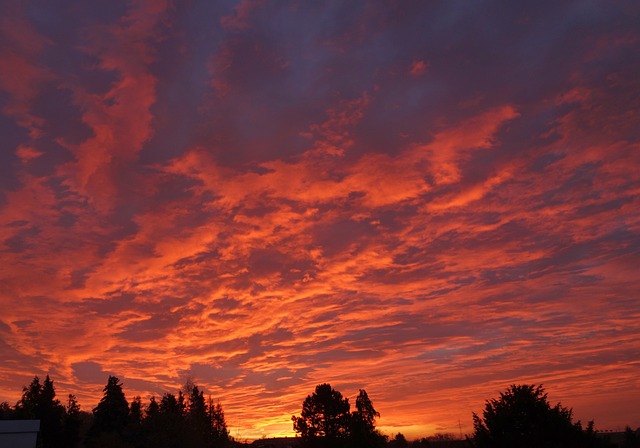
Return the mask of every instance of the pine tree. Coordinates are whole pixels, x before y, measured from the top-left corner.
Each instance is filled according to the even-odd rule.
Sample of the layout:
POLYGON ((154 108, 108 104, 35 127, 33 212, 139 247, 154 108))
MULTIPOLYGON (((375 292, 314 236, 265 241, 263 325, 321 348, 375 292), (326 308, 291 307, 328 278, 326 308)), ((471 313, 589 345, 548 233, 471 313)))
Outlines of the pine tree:
POLYGON ((55 448, 63 446, 63 423, 65 416, 65 410, 63 405, 55 398, 56 394, 53 382, 47 374, 44 381, 39 399, 38 405, 39 411, 37 417, 41 419, 40 432, 43 442, 43 448, 55 448))
POLYGON ((129 419, 129 407, 119 379, 114 376, 109 376, 107 384, 103 390, 104 394, 97 406, 93 411, 94 421, 88 435, 89 446, 117 446, 122 447, 127 446, 125 442, 125 428, 127 427, 129 419))
POLYGON ((211 427, 211 436, 212 446, 223 447, 227 445, 229 441, 229 432, 227 427, 223 410, 221 404, 218 402, 214 404, 213 399, 209 395, 208 403, 209 419, 211 427))
POLYGON ((72 448, 78 445, 80 437, 80 428, 82 423, 80 407, 77 402, 75 395, 69 393, 67 402, 66 411, 63 428, 63 446, 72 448))
POLYGON ((40 420, 40 443, 43 448, 54 448, 61 447, 63 442, 63 421, 65 414, 64 408, 56 398, 55 388, 52 381, 48 374, 42 385, 37 375, 28 386, 23 388, 23 394, 16 406, 15 413, 15 417, 21 419, 36 419, 40 420))
POLYGON ((208 414, 203 392, 199 390, 197 386, 194 385, 189 396, 189 406, 187 416, 187 421, 189 429, 189 441, 194 447, 206 446, 209 440, 210 428, 209 416, 208 414))

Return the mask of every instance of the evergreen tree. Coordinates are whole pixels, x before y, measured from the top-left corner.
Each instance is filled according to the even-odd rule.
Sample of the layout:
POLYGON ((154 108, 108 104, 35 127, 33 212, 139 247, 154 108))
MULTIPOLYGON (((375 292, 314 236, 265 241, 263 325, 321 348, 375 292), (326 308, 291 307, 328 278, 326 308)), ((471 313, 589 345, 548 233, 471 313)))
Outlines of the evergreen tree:
POLYGON ((126 434, 126 438, 130 441, 133 446, 144 446, 142 430, 143 414, 142 404, 140 396, 135 396, 132 400, 130 404, 128 425, 125 432, 126 434))
POLYGON ((75 395, 69 393, 66 408, 66 414, 63 427, 63 439, 64 441, 63 446, 72 448, 77 446, 80 440, 80 429, 82 422, 80 407, 77 402, 75 395))
POLYGON ((214 404, 213 399, 209 396, 208 402, 208 406, 212 446, 219 447, 223 447, 227 445, 229 441, 229 432, 227 427, 223 410, 221 404, 218 402, 214 404))
POLYGON ((140 396, 135 396, 132 401, 130 405, 129 420, 129 426, 139 426, 141 423, 143 418, 143 414, 141 398, 140 396))
POLYGON ((180 389, 178 392, 177 403, 180 414, 184 416, 186 413, 186 405, 185 398, 182 391, 180 389))
POLYGON ((155 398, 155 396, 150 397, 150 402, 146 410, 146 419, 152 419, 156 417, 158 415, 159 411, 159 406, 155 398))
POLYGON ((56 394, 53 382, 47 374, 44 381, 38 401, 37 412, 36 417, 41 420, 40 427, 40 433, 43 443, 43 448, 55 448, 63 446, 63 427, 66 414, 64 406, 55 398, 56 394))
POLYGON ((125 428, 127 427, 129 419, 129 407, 119 379, 114 376, 109 376, 107 384, 103 390, 104 394, 97 406, 93 411, 94 421, 88 435, 90 442, 89 446, 96 446, 105 447, 118 446, 123 447, 128 445, 125 442, 125 428))
POLYGON ((189 429, 188 433, 189 435, 188 440, 191 446, 197 447, 206 446, 209 440, 210 428, 209 416, 208 414, 203 392, 196 386, 193 387, 189 396, 189 406, 187 416, 187 421, 189 429))
POLYGON ((159 419, 161 426, 160 430, 163 435, 163 446, 170 448, 178 448, 182 446, 183 442, 183 437, 186 427, 185 422, 184 407, 173 394, 165 393, 161 400, 159 408, 159 419))
POLYGON ((36 375, 28 387, 23 387, 23 394, 16 406, 14 416, 19 419, 40 419, 39 445, 45 448, 55 448, 63 446, 63 421, 65 416, 65 412, 64 408, 57 399, 53 382, 47 374, 43 385, 41 384, 38 376, 36 375))
POLYGON ((145 413, 145 417, 142 422, 140 439, 136 445, 142 447, 162 447, 164 442, 163 427, 160 415, 160 409, 156 398, 152 396, 149 403, 146 408, 145 413))
POLYGON ((100 431, 110 431, 121 432, 128 423, 129 407, 124 393, 122 389, 122 385, 117 377, 113 376, 109 376, 107 384, 103 390, 104 394, 98 405, 93 411, 95 419, 94 424, 100 431))
POLYGON ((21 398, 16 405, 15 409, 17 419, 36 419, 39 414, 40 398, 42 391, 42 387, 38 376, 35 376, 31 383, 27 386, 23 387, 23 392, 21 398))

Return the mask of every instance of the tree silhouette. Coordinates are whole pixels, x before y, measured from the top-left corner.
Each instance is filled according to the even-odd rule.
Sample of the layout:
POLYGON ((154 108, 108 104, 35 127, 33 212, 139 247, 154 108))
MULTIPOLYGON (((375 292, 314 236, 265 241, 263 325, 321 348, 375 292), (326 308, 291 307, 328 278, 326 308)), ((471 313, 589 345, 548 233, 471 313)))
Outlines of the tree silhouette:
POLYGON ((375 420, 381 416, 375 409, 365 390, 360 388, 358 397, 356 399, 356 409, 351 416, 351 432, 350 437, 352 446, 358 448, 372 448, 385 446, 386 442, 386 437, 379 433, 375 428, 375 420))
POLYGON ((188 399, 189 405, 187 415, 187 421, 189 428, 187 433, 189 445, 195 447, 204 446, 209 439, 210 429, 210 422, 203 391, 200 391, 198 387, 194 385, 191 390, 188 399))
POLYGON ((146 414, 146 418, 148 419, 153 418, 157 416, 159 412, 159 406, 155 398, 155 396, 151 396, 153 397, 150 397, 150 402, 145 412, 146 414))
POLYGON ((76 447, 80 441, 80 430, 82 423, 81 413, 79 404, 77 402, 75 395, 69 394, 67 399, 66 414, 63 430, 64 438, 63 436, 64 442, 63 446, 68 447, 76 447))
POLYGON ((94 425, 102 431, 120 431, 128 424, 129 407, 119 379, 114 376, 109 376, 107 384, 103 390, 104 394, 97 407, 93 410, 94 418, 94 425))
POLYGON ((15 417, 21 419, 36 419, 40 420, 39 444, 44 448, 55 448, 63 446, 63 427, 66 416, 64 407, 56 397, 55 388, 53 382, 47 374, 43 384, 41 384, 38 376, 36 375, 28 387, 24 387, 22 396, 16 406, 15 413, 15 417))
POLYGON ((5 401, 0 403, 0 420, 4 420, 13 419, 14 417, 14 411, 11 407, 9 403, 5 401))
POLYGON ((222 406, 209 397, 207 405, 202 391, 192 383, 187 399, 180 390, 177 396, 166 392, 158 403, 153 395, 145 410, 138 395, 128 404, 119 379, 114 376, 109 376, 102 398, 91 414, 81 411, 75 396, 69 393, 66 408, 56 398, 53 381, 47 376, 43 384, 36 375, 30 385, 23 387, 22 396, 13 409, 7 402, 0 403, 0 419, 16 418, 21 419, 41 419, 41 424, 38 439, 38 448, 74 448, 80 445, 89 448, 220 448, 230 446, 233 440, 229 435, 222 406), (86 433, 84 440, 80 437, 81 433, 86 433))
POLYGON ((160 432, 164 441, 162 446, 171 447, 181 447, 183 442, 183 435, 186 430, 184 410, 184 403, 180 403, 174 394, 169 393, 165 393, 160 401, 159 412, 160 432))
POLYGON ((119 446, 121 447, 128 446, 125 442, 125 430, 129 421, 129 407, 119 379, 114 376, 109 376, 108 381, 103 390, 104 394, 97 406, 93 411, 94 420, 89 432, 88 437, 90 441, 89 445, 103 447, 119 446))
POLYGON ((300 434, 307 446, 322 447, 335 447, 344 446, 349 436, 350 416, 348 399, 344 398, 341 393, 335 390, 328 384, 321 384, 316 387, 315 392, 304 400, 300 417, 292 416, 294 431, 300 434))
POLYGON ((23 392, 21 398, 16 405, 16 417, 20 419, 32 419, 39 418, 40 398, 42 391, 42 387, 38 376, 35 376, 29 386, 23 387, 23 392))
POLYGON ((628 425, 625 429, 625 433, 624 437, 623 448, 640 448, 640 427, 635 432, 628 425))
POLYGON ((43 448, 63 447, 63 427, 65 416, 65 408, 56 397, 56 393, 53 383, 48 374, 45 378, 39 400, 39 417, 41 420, 40 433, 43 440, 43 448))
POLYGON ((221 405, 219 402, 214 404, 213 399, 209 396, 208 403, 208 407, 210 426, 211 443, 215 446, 226 446, 229 441, 229 433, 227 427, 223 410, 221 405))
POLYGON ((392 441, 390 441, 389 446, 395 448, 408 448, 408 443, 405 437, 402 433, 397 433, 392 441))
MULTIPOLYGON (((602 446, 602 442, 596 437, 594 431, 583 432, 580 422, 572 423, 572 410, 564 407, 559 403, 552 407, 547 400, 547 396, 542 386, 526 385, 513 385, 505 392, 500 394, 500 398, 488 400, 485 405, 482 418, 473 413, 474 429, 473 440, 478 448, 489 447, 495 448, 510 447, 533 448, 541 447, 560 448, 595 446, 602 446)), ((588 426, 593 429, 593 423, 588 426)))
POLYGON ((160 413, 160 408, 155 396, 151 396, 148 404, 145 410, 145 417, 142 422, 140 439, 136 445, 142 447, 162 447, 165 442, 166 444, 166 439, 163 433, 164 427, 160 413))
POLYGON ((140 396, 135 396, 132 401, 130 405, 129 418, 129 426, 139 426, 143 419, 143 414, 141 398, 140 396))

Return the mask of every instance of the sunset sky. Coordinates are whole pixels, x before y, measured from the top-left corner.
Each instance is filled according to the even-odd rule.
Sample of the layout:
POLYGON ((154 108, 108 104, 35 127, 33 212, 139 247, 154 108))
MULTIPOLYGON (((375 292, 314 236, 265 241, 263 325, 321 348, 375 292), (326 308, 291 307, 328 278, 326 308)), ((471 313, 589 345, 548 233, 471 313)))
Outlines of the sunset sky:
POLYGON ((594 420, 600 430, 640 426, 640 3, 631 0, 515 1, 129 1, 3 1, 0 24, 0 398, 14 405, 33 376, 50 374, 61 399, 74 392, 84 410, 92 411, 110 374, 121 378, 127 398, 175 393, 189 377, 222 405, 234 438, 293 435, 291 419, 317 384, 327 382, 354 402, 359 388, 365 388, 381 416, 377 425, 387 434, 402 432, 409 438, 441 432, 471 433, 473 412, 512 383, 545 384, 551 402, 573 407, 576 419, 594 420))

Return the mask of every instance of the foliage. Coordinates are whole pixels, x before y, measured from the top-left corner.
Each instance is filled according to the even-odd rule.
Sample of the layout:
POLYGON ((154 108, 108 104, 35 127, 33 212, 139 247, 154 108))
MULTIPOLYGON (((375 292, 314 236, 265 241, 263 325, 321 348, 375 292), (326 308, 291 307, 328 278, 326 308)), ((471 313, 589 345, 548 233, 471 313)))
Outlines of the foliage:
POLYGON ((124 393, 119 379, 114 376, 109 376, 107 383, 103 390, 103 396, 96 408, 93 409, 93 423, 87 436, 89 446, 94 447, 109 448, 118 446, 123 447, 130 446, 125 441, 127 435, 126 431, 129 421, 129 406, 124 393))
POLYGON ((129 418, 129 406, 124 393, 119 379, 114 376, 109 376, 107 384, 103 390, 104 394, 98 405, 93 411, 95 419, 94 424, 97 430, 107 432, 122 432, 128 423, 129 418))
POLYGON ((69 447, 74 447, 78 445, 80 441, 80 431, 82 424, 82 414, 76 398, 74 394, 68 394, 66 409, 66 417, 63 428, 64 438, 65 442, 64 446, 69 447))
POLYGON ((205 404, 204 393, 191 382, 187 399, 180 390, 177 396, 166 392, 158 402, 152 395, 148 405, 144 406, 139 396, 134 397, 129 407, 118 377, 110 376, 103 390, 104 395, 92 414, 82 412, 74 394, 68 394, 66 408, 57 400, 53 383, 48 376, 42 384, 37 375, 28 386, 23 388, 22 396, 13 409, 8 403, 0 403, 0 419, 41 419, 41 429, 38 442, 38 448, 73 448, 79 446, 90 448, 223 448, 232 445, 221 404, 210 397, 205 404))
POLYGON ((349 427, 350 419, 348 399, 344 398, 341 393, 334 389, 327 383, 316 386, 315 392, 304 400, 300 417, 292 416, 294 431, 300 434, 303 439, 309 446, 328 447, 344 446, 349 434, 349 427))
POLYGON ((213 444, 224 446, 229 440, 229 432, 227 427, 223 410, 221 404, 218 402, 214 404, 213 399, 209 396, 208 405, 210 428, 210 435, 213 444))
POLYGON ((0 403, 0 420, 6 420, 14 418, 14 410, 13 410, 8 402, 4 402, 0 403))
POLYGON ((395 437, 390 441, 389 446, 395 448, 408 448, 408 443, 405 437, 402 433, 397 433, 395 437))
POLYGON ((41 421, 39 437, 42 448, 53 448, 65 446, 65 440, 64 427, 67 416, 64 407, 56 397, 55 388, 53 382, 47 374, 44 383, 41 384, 38 376, 35 376, 29 386, 23 388, 23 393, 21 398, 17 404, 14 413, 14 418, 23 419, 37 419, 41 421))
POLYGON ((141 398, 140 396, 135 396, 132 401, 130 405, 129 418, 129 426, 138 426, 141 424, 143 417, 143 412, 141 398))
POLYGON ((623 448, 640 448, 640 427, 634 432, 628 425, 625 430, 624 440, 623 444, 623 448))
POLYGON ((351 414, 348 399, 344 398, 341 393, 335 390, 328 384, 321 384, 315 387, 315 392, 304 400, 300 417, 292 416, 294 430, 302 437, 304 446, 315 447, 335 447, 368 448, 385 447, 387 438, 375 429, 375 421, 380 415, 375 409, 365 390, 361 389, 356 400, 356 410, 351 414))
POLYGON ((214 404, 213 399, 209 398, 208 405, 205 401, 203 392, 191 382, 187 391, 187 401, 180 390, 177 396, 170 393, 165 393, 160 400, 159 405, 154 396, 151 398, 146 410, 146 416, 142 422, 142 433, 138 441, 139 447, 170 448, 180 448, 223 447, 227 445, 229 441, 228 432, 221 403, 214 404))
POLYGON ((513 385, 505 392, 500 394, 500 398, 488 400, 485 405, 482 418, 473 413, 474 429, 473 440, 478 448, 489 447, 495 448, 508 447, 536 448, 541 446, 553 448, 601 446, 601 442, 595 435, 592 422, 589 426, 590 430, 583 432, 580 422, 572 423, 572 410, 564 407, 559 403, 552 407, 547 400, 547 396, 542 386, 526 385, 513 385))
POLYGON ((382 447, 386 445, 386 437, 376 430, 375 426, 376 418, 380 418, 380 413, 376 411, 372 403, 364 389, 360 389, 358 397, 356 399, 356 409, 351 416, 351 432, 350 437, 351 441, 350 445, 355 448, 369 448, 382 447))

